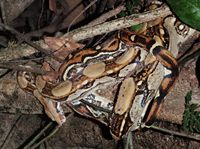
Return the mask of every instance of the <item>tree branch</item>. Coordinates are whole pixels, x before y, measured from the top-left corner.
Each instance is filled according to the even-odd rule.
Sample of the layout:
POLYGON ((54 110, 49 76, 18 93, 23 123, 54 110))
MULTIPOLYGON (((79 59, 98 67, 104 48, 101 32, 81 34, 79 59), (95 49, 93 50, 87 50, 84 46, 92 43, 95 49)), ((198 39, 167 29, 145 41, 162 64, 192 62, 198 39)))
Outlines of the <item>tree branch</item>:
POLYGON ((82 27, 78 29, 72 31, 62 36, 63 37, 70 37, 75 40, 78 41, 89 38, 106 33, 112 32, 113 31, 122 29, 130 27, 133 25, 137 25, 142 23, 154 20, 161 17, 165 17, 171 14, 171 12, 167 6, 165 5, 155 10, 149 11, 139 14, 135 14, 125 17, 121 18, 111 21, 100 24, 90 27, 82 27))
MULTIPOLYGON (((136 14, 126 17, 118 19, 104 23, 100 24, 90 27, 82 27, 78 29, 72 31, 61 36, 61 38, 64 38, 69 37, 77 41, 83 40, 98 35, 110 32, 115 30, 119 30, 125 28, 130 27, 130 26, 146 22, 151 21, 158 18, 167 16, 167 15, 171 14, 171 13, 169 9, 166 5, 162 6, 162 7, 155 10, 150 11, 139 14, 136 15, 136 14)), ((50 52, 45 50, 48 46, 45 44, 43 40, 38 41, 37 43, 39 46, 36 45, 36 46, 32 43, 30 44, 28 40, 20 33, 21 39, 28 43, 28 44, 32 46, 38 50, 38 49, 48 55, 52 52, 50 52), (40 45, 40 49, 39 47, 40 45)), ((26 49, 27 50, 29 50, 30 54, 30 55, 34 53, 35 52, 31 50, 34 48, 24 46, 22 49, 20 46, 22 45, 19 45, 20 51, 19 54, 17 51, 16 54, 9 55, 9 60, 27 55, 26 49)), ((11 53, 13 52, 13 49, 7 49, 6 52, 11 53)), ((0 56, 0 61, 4 60, 5 62, 6 58, 4 57, 0 56)), ((5 51, 1 49, 0 54, 1 56, 2 54, 2 52, 4 53, 3 55, 5 55, 5 51)), ((13 30, 14 33, 18 34, 19 33, 15 31, 17 30, 13 30)), ((8 28, 7 29, 11 31, 13 29, 8 28)), ((3 27, 5 27, 4 24, 3 27)))

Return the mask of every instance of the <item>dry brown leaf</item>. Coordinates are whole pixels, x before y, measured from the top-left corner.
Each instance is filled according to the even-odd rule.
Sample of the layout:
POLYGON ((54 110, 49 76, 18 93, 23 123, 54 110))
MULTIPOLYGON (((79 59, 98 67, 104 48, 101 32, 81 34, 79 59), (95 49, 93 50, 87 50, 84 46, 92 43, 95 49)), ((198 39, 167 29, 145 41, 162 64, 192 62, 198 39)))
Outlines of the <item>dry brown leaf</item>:
POLYGON ((56 4, 56 0, 49 0, 49 9, 55 13, 56 15, 57 11, 56 4))
POLYGON ((49 64, 50 63, 44 62, 42 68, 46 73, 44 73, 46 74, 42 76, 45 81, 50 82, 56 82, 57 81, 59 76, 57 71, 54 70, 49 64))
POLYGON ((82 44, 76 43, 74 40, 67 38, 50 37, 49 37, 45 37, 44 40, 47 45, 53 50, 54 54, 58 59, 65 60, 65 59, 67 56, 78 48, 83 48, 84 45, 82 44))

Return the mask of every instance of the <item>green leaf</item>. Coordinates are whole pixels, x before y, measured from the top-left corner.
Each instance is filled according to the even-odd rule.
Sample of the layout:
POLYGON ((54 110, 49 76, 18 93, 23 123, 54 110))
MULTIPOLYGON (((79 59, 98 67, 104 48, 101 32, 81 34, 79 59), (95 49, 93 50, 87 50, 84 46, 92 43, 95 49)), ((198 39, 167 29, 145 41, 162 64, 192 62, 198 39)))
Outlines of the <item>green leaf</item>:
POLYGON ((125 17, 126 15, 127 14, 123 11, 119 13, 120 18, 121 17, 125 17))
POLYGON ((133 14, 133 6, 130 1, 127 1, 126 5, 127 11, 128 9, 129 14, 133 14))
POLYGON ((187 106, 192 99, 192 91, 190 91, 186 94, 185 99, 185 100, 186 106, 187 106))
POLYGON ((130 27, 131 29, 131 31, 138 31, 143 28, 144 25, 142 24, 137 24, 139 25, 134 25, 130 27))
POLYGON ((196 132, 200 132, 200 112, 195 110, 200 107, 199 106, 198 104, 190 103, 190 102, 192 99, 192 91, 190 91, 186 94, 185 99, 185 110, 183 116, 183 129, 186 131, 196 132))
POLYGON ((200 0, 167 0, 168 3, 172 9, 172 10, 180 19, 180 20, 194 28, 198 30, 200 30, 200 0))
POLYGON ((139 5, 140 1, 141 0, 131 0, 131 1, 134 6, 139 5))
POLYGON ((190 110, 193 111, 195 111, 198 107, 198 105, 196 104, 191 104, 190 106, 190 110))

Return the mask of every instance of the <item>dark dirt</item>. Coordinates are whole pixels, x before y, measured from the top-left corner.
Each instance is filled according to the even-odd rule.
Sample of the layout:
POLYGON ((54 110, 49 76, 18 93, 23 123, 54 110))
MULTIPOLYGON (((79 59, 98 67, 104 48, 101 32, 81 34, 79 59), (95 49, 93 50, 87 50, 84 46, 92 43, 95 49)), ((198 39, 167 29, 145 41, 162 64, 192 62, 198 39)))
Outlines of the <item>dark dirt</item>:
MULTIPOLYGON (((66 123, 49 139, 42 144, 39 148, 58 149, 56 148, 78 149, 122 149, 122 141, 117 141, 111 138, 108 128, 100 124, 76 115, 70 115, 68 118, 66 123)), ((40 115, 22 115, 18 114, 14 115, 6 114, 1 114, 0 116, 1 120, 0 129, 1 143, 0 148, 4 149, 8 149, 23 148, 41 129, 47 123, 46 116, 40 115)), ((181 138, 155 131, 156 130, 145 129, 137 132, 133 132, 133 148, 140 149, 161 149, 159 148, 168 149, 196 149, 200 147, 200 143, 190 140, 181 138)), ((180 126, 164 122, 155 123, 160 127, 165 127, 172 130, 180 131, 180 126)))

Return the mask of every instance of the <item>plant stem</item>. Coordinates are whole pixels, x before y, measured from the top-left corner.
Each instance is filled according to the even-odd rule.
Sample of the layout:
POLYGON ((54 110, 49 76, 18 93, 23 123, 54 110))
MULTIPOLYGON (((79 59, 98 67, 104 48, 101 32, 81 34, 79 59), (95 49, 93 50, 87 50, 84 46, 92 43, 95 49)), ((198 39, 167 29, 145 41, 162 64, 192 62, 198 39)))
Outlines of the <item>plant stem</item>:
POLYGON ((170 129, 161 128, 153 125, 151 126, 145 126, 143 127, 149 128, 153 130, 159 131, 162 132, 173 135, 180 137, 181 137, 194 140, 199 141, 200 141, 200 136, 187 134, 185 133, 181 133, 176 131, 168 130, 170 129))

